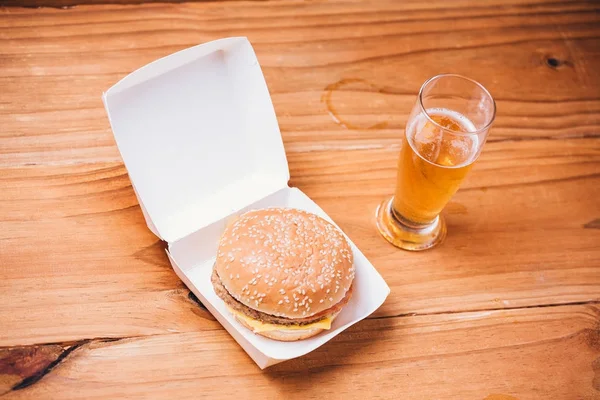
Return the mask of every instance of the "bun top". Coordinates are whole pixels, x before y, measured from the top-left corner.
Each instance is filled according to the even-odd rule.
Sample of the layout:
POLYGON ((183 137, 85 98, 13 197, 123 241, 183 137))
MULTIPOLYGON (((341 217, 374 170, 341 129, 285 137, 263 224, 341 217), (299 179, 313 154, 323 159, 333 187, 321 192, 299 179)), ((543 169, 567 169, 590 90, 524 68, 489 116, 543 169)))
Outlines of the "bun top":
POLYGON ((342 300, 350 288, 354 278, 353 253, 345 237, 337 227, 317 215, 297 209, 270 208, 250 211, 240 216, 225 229, 220 241, 215 267, 218 275, 227 291, 238 301, 251 308, 268 314, 289 318, 306 318, 326 310, 342 300))

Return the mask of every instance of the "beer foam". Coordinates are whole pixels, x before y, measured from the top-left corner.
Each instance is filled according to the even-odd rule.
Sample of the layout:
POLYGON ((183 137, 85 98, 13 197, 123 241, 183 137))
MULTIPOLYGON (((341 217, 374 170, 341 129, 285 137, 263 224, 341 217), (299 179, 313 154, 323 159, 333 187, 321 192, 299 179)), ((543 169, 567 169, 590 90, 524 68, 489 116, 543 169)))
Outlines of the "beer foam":
MULTIPOLYGON (((465 161, 453 166, 434 164, 447 168, 458 168, 472 163, 476 157, 479 140, 479 136, 469 133, 477 131, 475 124, 462 114, 458 112, 443 108, 430 108, 426 110, 428 115, 433 116, 435 115, 448 117, 460 125, 465 132, 456 132, 453 137, 457 139, 448 141, 446 136, 444 141, 444 145, 450 145, 453 151, 465 156, 465 161)), ((422 130, 430 120, 426 114, 422 112, 415 117, 407 127, 406 133, 409 144, 415 153, 429 163, 433 163, 429 158, 435 158, 437 157, 425 156, 418 151, 416 143, 423 145, 433 145, 434 147, 429 146, 428 150, 434 150, 439 154, 440 147, 444 138, 440 135, 428 135, 426 130, 422 130)), ((448 136, 454 135, 450 133, 448 136)))
POLYGON ((473 132, 477 131, 475 124, 462 114, 458 112, 442 108, 431 108, 425 111, 430 115, 440 115, 448 117, 459 123, 465 131, 469 132, 473 132))

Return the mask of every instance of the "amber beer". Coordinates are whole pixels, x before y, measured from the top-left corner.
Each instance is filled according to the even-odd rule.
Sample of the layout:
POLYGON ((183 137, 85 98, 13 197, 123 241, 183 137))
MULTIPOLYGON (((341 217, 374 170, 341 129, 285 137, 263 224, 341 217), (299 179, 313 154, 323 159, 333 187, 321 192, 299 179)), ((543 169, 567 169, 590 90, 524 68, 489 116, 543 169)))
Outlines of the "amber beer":
POLYGON ((398 164, 395 193, 380 204, 376 212, 376 223, 378 230, 385 239, 395 246, 406 250, 417 251, 432 248, 442 243, 447 233, 447 228, 441 211, 459 188, 481 151, 495 117, 496 107, 492 96, 482 85, 468 78, 453 74, 442 74, 431 78, 422 85, 408 120, 405 131, 401 133, 401 147, 398 164))
POLYGON ((464 115, 445 109, 427 110, 430 120, 423 114, 419 114, 408 125, 402 142, 398 166, 397 182, 393 205, 394 214, 398 217, 416 224, 429 224, 434 220, 457 190, 470 169, 477 153, 477 136, 461 136, 453 133, 469 133, 475 130, 474 126, 464 115), (453 132, 451 135, 441 127, 453 132))

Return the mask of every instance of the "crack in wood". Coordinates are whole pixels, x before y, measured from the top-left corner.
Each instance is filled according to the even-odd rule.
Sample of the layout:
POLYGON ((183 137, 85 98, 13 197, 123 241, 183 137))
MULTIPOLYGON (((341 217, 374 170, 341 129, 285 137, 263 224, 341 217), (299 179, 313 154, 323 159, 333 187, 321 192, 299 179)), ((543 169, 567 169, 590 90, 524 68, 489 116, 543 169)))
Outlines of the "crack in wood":
POLYGON ((140 208, 139 203, 137 203, 132 205, 123 207, 121 208, 117 208, 109 210, 93 212, 74 214, 68 215, 63 218, 67 218, 65 219, 72 218, 86 217, 95 216, 106 216, 121 212, 127 211, 140 208))
POLYGON ((600 229, 600 218, 593 220, 583 225, 584 229, 600 229))
POLYGON ((17 352, 16 357, 9 354, 7 358, 0 359, 0 367, 0 371, 9 375, 19 375, 19 372, 30 372, 25 364, 33 364, 33 367, 40 363, 43 367, 27 376, 4 392, 0 392, 0 397, 12 391, 17 391, 32 386, 38 382, 60 364, 66 360, 71 353, 85 345, 92 343, 109 343, 116 342, 130 338, 126 337, 124 338, 102 338, 84 339, 79 341, 71 342, 36 344, 28 346, 16 347, 0 347, 0 351, 12 350, 17 352), (59 346, 64 349, 53 361, 49 362, 44 366, 45 359, 48 355, 39 352, 39 348, 50 348, 59 346))
MULTIPOLYGON (((46 8, 50 9, 69 10, 78 6, 98 6, 115 4, 124 5, 142 5, 155 3, 178 4, 191 2, 188 0, 112 0, 24 0, 9 0, 2 6, 6 7, 32 9, 42 9, 46 8)), ((201 2, 208 3, 223 1, 234 2, 243 0, 196 0, 201 2)), ((263 2, 268 0, 246 0, 244 1, 263 2)))
POLYGON ((480 186, 474 187, 462 188, 461 191, 463 192, 477 190, 483 190, 505 188, 513 188, 523 186, 530 186, 543 184, 547 184, 560 183, 579 180, 587 179, 591 179, 600 177, 600 173, 593 173, 593 174, 573 176, 569 177, 562 178, 548 179, 536 181, 517 183, 500 184, 492 186, 478 187, 480 186))
POLYGON ((198 305, 198 306, 207 311, 208 311, 206 307, 197 297, 194 293, 190 291, 188 294, 188 299, 192 301, 198 305))
POLYGON ((486 312, 495 311, 510 311, 526 309, 546 308, 566 306, 589 305, 600 305, 600 298, 587 301, 571 302, 548 304, 543 304, 524 306, 490 308, 484 308, 468 310, 460 310, 452 311, 454 310, 445 311, 418 313, 404 313, 392 315, 379 316, 367 317, 367 319, 373 320, 397 318, 420 316, 447 315, 466 313, 486 312))
POLYGON ((90 342, 90 339, 85 339, 74 344, 66 348, 55 360, 50 363, 44 368, 29 376, 25 378, 20 382, 11 387, 11 391, 15 391, 23 389, 28 387, 36 383, 49 373, 58 365, 66 359, 71 353, 79 348, 84 345, 90 342))
MULTIPOLYGON (((489 143, 517 142, 543 141, 544 140, 566 140, 589 139, 593 139, 600 138, 600 134, 582 134, 580 135, 576 135, 568 136, 566 135, 562 136, 558 135, 554 136, 548 136, 526 137, 508 137, 493 139, 486 141, 489 143)), ((505 126, 502 128, 510 128, 505 126)))

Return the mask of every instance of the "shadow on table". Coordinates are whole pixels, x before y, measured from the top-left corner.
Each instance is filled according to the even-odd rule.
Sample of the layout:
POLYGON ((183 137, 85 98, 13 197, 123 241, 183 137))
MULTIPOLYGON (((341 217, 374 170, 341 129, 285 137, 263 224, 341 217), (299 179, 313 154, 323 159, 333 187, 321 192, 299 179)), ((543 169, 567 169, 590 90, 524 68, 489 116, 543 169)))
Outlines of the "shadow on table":
POLYGON ((365 320, 343 332, 332 340, 316 350, 300 358, 281 363, 267 369, 264 372, 273 385, 278 387, 284 394, 287 389, 298 391, 308 389, 316 384, 329 381, 336 375, 343 369, 355 364, 364 364, 377 361, 379 354, 385 347, 381 344, 388 336, 387 321, 365 320), (380 329, 373 329, 375 324, 380 329))

